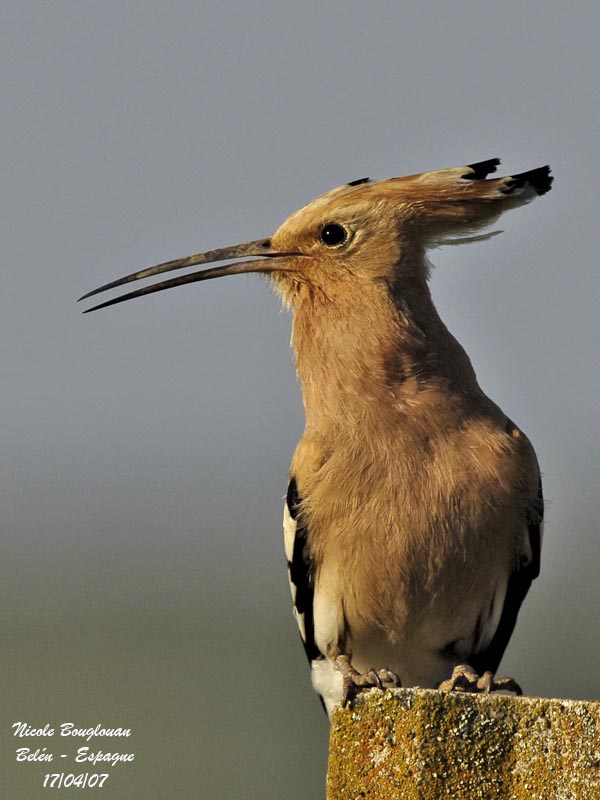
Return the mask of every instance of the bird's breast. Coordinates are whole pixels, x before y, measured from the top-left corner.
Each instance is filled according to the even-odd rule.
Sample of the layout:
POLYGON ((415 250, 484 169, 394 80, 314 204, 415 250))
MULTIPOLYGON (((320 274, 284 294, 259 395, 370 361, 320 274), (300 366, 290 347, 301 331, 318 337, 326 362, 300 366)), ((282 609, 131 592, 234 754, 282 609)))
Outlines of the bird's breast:
POLYGON ((296 460, 298 482, 303 499, 302 512, 309 534, 307 550, 315 569, 316 582, 327 588, 327 596, 343 595, 344 612, 353 631, 372 629, 373 625, 399 630, 422 626, 426 619, 436 618, 441 622, 467 613, 464 608, 454 608, 448 588, 459 584, 476 593, 484 586, 493 586, 505 579, 515 558, 516 545, 523 527, 523 511, 515 501, 519 490, 519 455, 508 438, 491 435, 492 426, 484 426, 486 432, 463 429, 455 435, 429 436, 416 444, 399 435, 395 440, 379 444, 373 439, 342 443, 326 451, 313 443, 296 460))

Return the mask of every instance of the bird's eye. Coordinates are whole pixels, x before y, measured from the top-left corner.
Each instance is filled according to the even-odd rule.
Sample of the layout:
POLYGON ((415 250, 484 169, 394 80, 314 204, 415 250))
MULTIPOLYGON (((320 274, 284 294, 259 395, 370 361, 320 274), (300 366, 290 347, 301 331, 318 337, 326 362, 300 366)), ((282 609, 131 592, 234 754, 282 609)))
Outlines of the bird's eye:
POLYGON ((339 224, 335 223, 328 223, 322 228, 320 236, 323 243, 330 247, 334 247, 343 243, 347 238, 347 230, 339 224))

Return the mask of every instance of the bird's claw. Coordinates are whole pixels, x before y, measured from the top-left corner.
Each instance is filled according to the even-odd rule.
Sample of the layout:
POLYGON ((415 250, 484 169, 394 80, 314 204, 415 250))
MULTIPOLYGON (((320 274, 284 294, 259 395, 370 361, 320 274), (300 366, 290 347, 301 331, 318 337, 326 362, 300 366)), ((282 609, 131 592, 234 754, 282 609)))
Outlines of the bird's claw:
POLYGON ((402 684, 398 675, 390 670, 383 668, 378 670, 372 669, 367 670, 363 673, 358 672, 352 665, 348 656, 342 655, 335 660, 335 666, 343 675, 343 690, 341 704, 343 708, 350 705, 361 692, 376 688, 383 690, 387 688, 400 688, 402 684))
POLYGON ((438 690, 444 692, 463 692, 489 694, 498 691, 507 691, 512 692, 516 695, 522 695, 522 689, 514 679, 506 677, 496 679, 491 671, 486 671, 480 676, 471 666, 463 664, 455 667, 451 677, 439 684, 438 690))

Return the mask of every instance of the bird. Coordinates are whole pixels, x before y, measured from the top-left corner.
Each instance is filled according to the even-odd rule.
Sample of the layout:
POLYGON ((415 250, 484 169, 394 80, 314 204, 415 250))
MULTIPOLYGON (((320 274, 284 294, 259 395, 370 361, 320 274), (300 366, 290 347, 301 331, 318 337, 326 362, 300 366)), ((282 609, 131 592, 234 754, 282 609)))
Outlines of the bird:
POLYGON ((310 666, 312 684, 328 714, 371 687, 413 686, 448 691, 522 691, 516 680, 495 676, 524 599, 539 571, 543 528, 543 501, 540 471, 534 449, 524 432, 480 389, 471 360, 440 318, 430 294, 428 250, 438 246, 485 240, 498 232, 487 229, 503 212, 522 206, 552 189, 549 165, 499 178, 494 175, 501 160, 497 159, 384 180, 358 179, 327 192, 289 216, 272 236, 159 264, 107 283, 80 299, 173 270, 237 259, 233 261, 146 285, 91 307, 85 313, 181 285, 244 272, 266 275, 292 313, 292 342, 307 424, 291 460, 284 511, 284 544, 295 616, 310 666))

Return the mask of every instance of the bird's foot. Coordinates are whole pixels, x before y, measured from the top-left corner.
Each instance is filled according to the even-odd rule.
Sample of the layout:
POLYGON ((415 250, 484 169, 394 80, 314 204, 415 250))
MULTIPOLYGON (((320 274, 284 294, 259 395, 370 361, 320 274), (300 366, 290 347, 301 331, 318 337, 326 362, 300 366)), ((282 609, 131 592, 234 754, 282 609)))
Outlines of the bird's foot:
POLYGON ((498 691, 510 691, 517 695, 522 695, 522 689, 514 679, 507 677, 496 679, 491 671, 486 671, 481 676, 470 666, 466 664, 455 666, 451 677, 439 684, 438 690, 444 692, 465 692, 487 694, 498 691))
POLYGON ((374 688, 384 689, 389 688, 400 688, 402 684, 398 675, 387 669, 370 669, 361 674, 352 665, 349 657, 344 654, 335 659, 335 666, 343 675, 343 691, 341 703, 343 708, 350 705, 361 692, 374 688))

